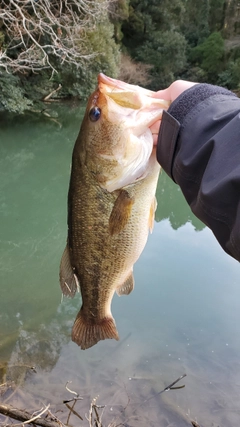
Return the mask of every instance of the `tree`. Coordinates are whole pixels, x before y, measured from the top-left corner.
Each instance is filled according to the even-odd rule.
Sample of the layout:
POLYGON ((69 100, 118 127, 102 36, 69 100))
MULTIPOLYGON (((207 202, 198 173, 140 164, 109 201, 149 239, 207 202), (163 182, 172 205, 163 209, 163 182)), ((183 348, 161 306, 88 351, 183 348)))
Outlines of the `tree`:
POLYGON ((185 0, 130 0, 129 7, 129 17, 123 22, 122 29, 124 36, 123 43, 131 52, 134 56, 136 48, 155 33, 155 31, 179 31, 181 23, 184 18, 185 4, 185 0))
POLYGON ((219 74, 218 84, 222 86, 226 87, 231 90, 238 90, 240 87, 240 58, 238 58, 238 59, 234 61, 230 61, 227 65, 227 67, 223 72, 219 74))
POLYGON ((194 0, 186 0, 185 5, 185 11, 181 26, 181 31, 185 36, 190 46, 194 47, 198 44, 204 41, 204 40, 209 34, 209 26, 208 22, 209 18, 209 0, 201 0, 199 3, 194 0))
POLYGON ((113 0, 109 5, 109 14, 110 22, 114 24, 114 36, 116 43, 120 43, 123 37, 122 29, 121 29, 123 21, 128 19, 129 15, 129 0, 113 0))
POLYGON ((224 45, 224 40, 219 32, 214 32, 202 43, 192 49, 191 55, 191 59, 193 63, 201 67, 203 70, 207 72, 208 80, 212 83, 216 83, 218 78, 218 74, 223 70, 224 64, 224 52, 225 54, 224 45))
POLYGON ((187 45, 185 37, 181 34, 175 31, 170 31, 160 32, 158 31, 153 34, 142 46, 137 49, 136 56, 136 60, 152 65, 152 69, 150 70, 150 74, 152 77, 152 81, 151 88, 155 90, 168 86, 179 74, 184 68, 186 64, 186 45, 187 45))
POLYGON ((1 0, 0 5, 0 110, 6 109, 10 111, 23 112, 27 109, 35 109, 36 103, 58 87, 62 89, 56 94, 62 98, 75 95, 85 99, 96 86, 97 75, 101 70, 113 77, 117 77, 120 54, 119 48, 114 40, 114 27, 108 20, 110 0, 101 0, 97 2, 90 0, 1 0))
POLYGON ((239 4, 239 0, 229 0, 225 3, 224 18, 223 29, 223 33, 225 38, 230 38, 232 37, 240 34, 240 23, 239 4))
POLYGON ((224 0, 210 0, 209 19, 209 27, 211 32, 217 31, 221 31, 223 29, 224 25, 224 18, 226 5, 226 1, 224 0))
POLYGON ((39 71, 45 69, 51 69, 52 73, 57 72, 57 65, 65 63, 73 64, 77 67, 81 67, 85 62, 93 58, 94 52, 88 53, 87 31, 95 26, 96 22, 102 19, 102 16, 107 14, 109 2, 108 0, 101 0, 97 2, 88 0, 2 0, 0 8, 0 20, 1 24, 0 41, 0 67, 8 72, 14 72, 26 73, 39 71))

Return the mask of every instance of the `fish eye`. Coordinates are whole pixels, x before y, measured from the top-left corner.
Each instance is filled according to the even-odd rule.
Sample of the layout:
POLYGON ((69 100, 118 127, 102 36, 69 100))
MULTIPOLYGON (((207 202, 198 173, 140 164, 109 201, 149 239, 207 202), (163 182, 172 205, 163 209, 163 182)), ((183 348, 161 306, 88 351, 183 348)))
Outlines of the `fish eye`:
POLYGON ((92 122, 95 122, 100 118, 101 114, 101 109, 97 107, 93 107, 89 112, 89 117, 92 122))

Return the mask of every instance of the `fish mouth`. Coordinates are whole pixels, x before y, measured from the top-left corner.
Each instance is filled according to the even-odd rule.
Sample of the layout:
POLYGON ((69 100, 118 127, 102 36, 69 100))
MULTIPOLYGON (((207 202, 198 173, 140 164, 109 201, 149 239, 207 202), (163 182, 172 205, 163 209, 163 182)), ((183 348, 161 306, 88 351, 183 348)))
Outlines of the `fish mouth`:
MULTIPOLYGON (((109 90, 110 93, 112 89, 112 91, 115 92, 139 92, 139 91, 146 96, 151 97, 156 93, 152 91, 144 88, 137 85, 133 85, 128 83, 126 83, 120 80, 109 77, 102 73, 101 72, 98 76, 98 85, 102 88, 103 84, 104 85, 108 86, 109 90)), ((166 107, 168 106, 168 102, 166 100, 166 107)))
POLYGON ((123 187, 127 186, 145 178, 148 174, 150 169, 149 164, 151 163, 150 158, 154 158, 156 163, 156 157, 153 142, 153 136, 150 128, 156 121, 161 120, 163 109, 169 107, 169 102, 154 97, 155 92, 108 77, 101 73, 98 77, 98 91, 103 97, 106 104, 106 119, 112 124, 116 124, 118 128, 122 129, 120 138, 114 147, 113 156, 117 162, 118 166, 115 173, 104 183, 104 187, 110 192, 123 187))
MULTIPOLYGON (((102 73, 101 72, 98 76, 98 83, 99 85, 104 84, 110 87, 117 87, 115 88, 126 90, 126 87, 130 85, 122 81, 109 77, 102 73)), ((131 89, 133 86, 134 85, 131 85, 131 89)))
MULTIPOLYGON (((98 74, 98 89, 104 96, 109 98, 121 107, 132 110, 132 114, 131 115, 135 122, 135 128, 138 127, 140 133, 142 128, 148 128, 153 125, 156 121, 161 119, 163 109, 167 109, 169 106, 169 101, 161 99, 155 97, 155 92, 136 85, 129 84, 124 82, 107 76, 102 73, 98 74)), ((129 117, 129 111, 128 109, 127 114, 129 117)))

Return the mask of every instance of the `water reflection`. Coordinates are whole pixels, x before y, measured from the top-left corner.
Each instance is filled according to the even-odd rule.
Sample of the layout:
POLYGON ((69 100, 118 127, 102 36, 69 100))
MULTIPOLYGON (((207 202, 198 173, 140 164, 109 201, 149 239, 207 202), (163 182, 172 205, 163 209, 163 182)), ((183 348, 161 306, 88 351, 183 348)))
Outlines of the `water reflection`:
POLYGON ((180 227, 188 222, 192 223, 196 231, 200 231, 206 226, 193 215, 189 207, 185 201, 182 193, 180 190, 179 186, 173 184, 173 183, 163 171, 160 176, 157 192, 157 198, 158 202, 155 220, 158 222, 164 219, 169 219, 172 228, 176 230, 180 227))
MULTIPOLYGON (((65 387, 67 381, 73 381, 71 387, 83 396, 83 401, 77 403, 80 415, 87 413, 92 398, 99 394, 99 404, 107 405, 104 414, 106 424, 114 419, 129 426, 185 426, 195 419, 202 425, 237 426, 240 376, 240 342, 238 332, 240 317, 239 288, 239 265, 222 251, 209 230, 193 216, 178 188, 163 172, 160 177, 157 196, 158 202, 155 228, 141 257, 134 269, 136 287, 129 297, 114 297, 112 310, 116 320, 121 340, 101 342, 87 351, 81 351, 70 339, 71 328, 79 307, 78 297, 60 302, 61 296, 58 281, 59 261, 66 241, 66 203, 72 146, 79 129, 80 116, 84 108, 73 109, 69 107, 58 110, 59 116, 53 121, 43 117, 2 117, 0 135, 0 210, 1 224, 0 247, 0 381, 12 381, 20 385, 9 402, 36 409, 50 402, 53 410, 60 410, 62 419, 66 421, 68 412, 61 401, 70 397, 65 387), (157 395, 165 386, 186 372, 185 389, 157 395)), ((79 419, 72 417, 71 425, 79 425, 79 419)))

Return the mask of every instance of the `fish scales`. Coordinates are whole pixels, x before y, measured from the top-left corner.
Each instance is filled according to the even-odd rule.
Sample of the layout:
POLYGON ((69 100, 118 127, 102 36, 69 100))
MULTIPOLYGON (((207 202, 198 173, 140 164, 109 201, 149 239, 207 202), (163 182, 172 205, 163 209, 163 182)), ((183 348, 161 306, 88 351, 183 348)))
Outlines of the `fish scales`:
MULTIPOLYGON (((111 193, 92 185, 91 181, 88 176, 87 171, 85 176, 81 173, 83 168, 77 168, 76 172, 73 170, 72 178, 79 182, 78 190, 73 192, 72 207, 72 225, 70 245, 73 254, 72 261, 79 279, 79 283, 89 283, 88 287, 82 289, 81 292, 86 305, 95 316, 101 317, 101 313, 99 308, 104 306, 103 302, 108 294, 112 292, 113 287, 115 291, 114 285, 124 280, 120 278, 125 275, 131 269, 136 257, 136 252, 140 252, 143 245, 148 235, 148 231, 149 205, 152 200, 152 194, 148 191, 145 197, 144 190, 146 185, 145 181, 151 179, 149 176, 135 185, 125 187, 131 197, 135 198, 135 201, 131 216, 126 227, 119 234, 113 235, 109 235, 109 220, 113 207, 118 196, 118 191, 111 193), (142 204, 141 197, 145 198, 147 203, 142 204), (147 196, 151 199, 148 203, 146 199, 147 196), (83 205, 81 202, 82 199, 86 201, 83 205), (146 226, 144 233, 142 227, 146 226), (97 217, 96 212, 101 214, 97 217), (95 307, 91 307, 91 302, 95 307), (135 241, 137 235, 137 244, 135 241), (140 217, 141 221, 136 218, 140 217), (112 282, 112 286, 108 285, 112 282)), ((159 169, 158 165, 153 172, 157 175, 159 169)))
MULTIPOLYGON (((61 261, 60 272, 60 281, 63 294, 72 297, 80 286, 82 301, 82 306, 75 321, 72 332, 72 339, 83 349, 89 348, 99 341, 108 338, 120 339, 111 312, 111 302, 115 291, 120 295, 129 294, 135 285, 132 273, 134 263, 139 257, 146 243, 149 231, 153 226, 154 214, 156 206, 155 193, 160 167, 157 162, 155 150, 148 140, 151 136, 148 126, 155 120, 161 116, 162 104, 155 104, 147 124, 140 122, 135 131, 129 116, 135 101, 136 91, 143 91, 149 95, 150 91, 130 85, 133 95, 129 108, 126 100, 116 103, 107 92, 109 88, 116 95, 111 84, 116 89, 116 81, 101 75, 99 79, 99 87, 89 100, 84 119, 73 151, 71 175, 68 198, 68 242, 61 261), (100 118, 91 120, 91 114, 98 115, 100 110, 100 118), (143 167, 138 157, 143 158, 143 167), (134 166, 128 164, 129 157, 134 166), (143 125, 142 133, 137 131, 143 125), (147 143, 151 147, 146 149, 147 143), (145 144, 142 148, 140 143, 145 144)), ((137 102, 143 110, 143 102, 137 98, 137 102)), ((121 92, 116 99, 121 100, 121 92)))

